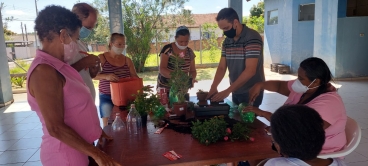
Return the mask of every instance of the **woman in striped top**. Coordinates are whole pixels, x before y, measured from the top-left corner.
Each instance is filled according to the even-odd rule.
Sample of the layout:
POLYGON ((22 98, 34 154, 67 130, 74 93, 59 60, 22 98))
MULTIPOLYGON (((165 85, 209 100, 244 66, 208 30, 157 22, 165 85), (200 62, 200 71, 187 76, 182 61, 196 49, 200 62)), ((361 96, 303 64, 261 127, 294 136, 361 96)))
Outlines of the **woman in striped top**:
POLYGON ((189 42, 190 37, 190 33, 188 28, 185 26, 181 26, 177 28, 175 38, 176 43, 171 43, 164 46, 161 51, 160 54, 160 62, 159 73, 157 83, 157 87, 160 88, 170 89, 168 82, 171 76, 170 75, 171 71, 173 71, 173 58, 170 56, 185 55, 181 58, 184 58, 185 62, 181 67, 181 69, 185 72, 190 75, 191 79, 187 81, 193 86, 197 74, 195 66, 195 55, 192 49, 188 47, 187 46, 189 42))
POLYGON ((113 105, 111 98, 110 86, 110 82, 114 82, 119 81, 120 78, 134 77, 138 77, 132 61, 129 57, 127 57, 122 53, 125 49, 126 44, 125 43, 125 35, 118 33, 113 33, 110 38, 109 51, 99 55, 100 60, 102 65, 102 71, 94 78, 99 80, 99 91, 100 107, 99 105, 100 112, 100 116, 103 121, 103 127, 107 125, 108 121, 108 117, 110 116, 112 111, 113 105))

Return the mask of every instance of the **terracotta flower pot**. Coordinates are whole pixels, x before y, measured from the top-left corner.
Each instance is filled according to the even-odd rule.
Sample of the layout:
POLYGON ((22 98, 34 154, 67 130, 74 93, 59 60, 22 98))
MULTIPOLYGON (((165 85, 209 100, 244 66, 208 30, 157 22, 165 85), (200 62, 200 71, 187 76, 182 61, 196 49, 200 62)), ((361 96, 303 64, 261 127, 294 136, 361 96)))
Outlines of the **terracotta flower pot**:
POLYGON ((197 94, 197 99, 200 101, 205 101, 207 97, 208 93, 209 92, 199 92, 195 93, 197 94))
POLYGON ((177 116, 181 116, 186 115, 188 105, 187 102, 183 102, 185 103, 173 103, 173 111, 177 116))

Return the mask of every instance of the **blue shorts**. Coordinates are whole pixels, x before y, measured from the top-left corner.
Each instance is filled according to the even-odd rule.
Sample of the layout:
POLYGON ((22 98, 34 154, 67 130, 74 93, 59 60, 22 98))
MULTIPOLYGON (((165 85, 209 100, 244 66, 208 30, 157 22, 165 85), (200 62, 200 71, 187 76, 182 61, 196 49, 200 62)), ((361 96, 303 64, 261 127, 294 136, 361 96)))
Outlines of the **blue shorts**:
POLYGON ((100 93, 99 95, 100 105, 99 103, 100 117, 103 118, 110 117, 110 116, 112 112, 112 110, 114 106, 111 99, 111 95, 108 95, 100 93))
MULTIPOLYGON (((232 102, 236 104, 237 105, 239 105, 241 103, 249 103, 249 93, 238 94, 234 94, 233 92, 232 97, 232 102)), ((259 107, 261 105, 263 98, 263 91, 261 91, 259 95, 256 99, 254 103, 253 104, 254 107, 259 107)))

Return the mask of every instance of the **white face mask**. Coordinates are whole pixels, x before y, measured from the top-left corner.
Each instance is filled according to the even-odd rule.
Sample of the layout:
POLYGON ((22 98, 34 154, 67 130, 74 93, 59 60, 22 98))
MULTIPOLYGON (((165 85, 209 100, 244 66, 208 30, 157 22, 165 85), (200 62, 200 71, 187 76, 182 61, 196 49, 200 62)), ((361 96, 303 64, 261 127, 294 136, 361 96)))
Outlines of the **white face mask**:
POLYGON ((114 53, 118 54, 122 54, 125 49, 126 48, 121 48, 115 47, 113 44, 111 48, 114 53))
POLYGON ((182 46, 177 43, 178 42, 175 42, 176 46, 181 50, 183 50, 187 48, 187 46, 182 46))
POLYGON ((299 79, 296 79, 294 83, 292 85, 292 90, 297 93, 302 94, 304 94, 306 92, 310 89, 314 89, 320 87, 318 86, 312 88, 309 88, 310 85, 313 84, 313 82, 316 80, 314 79, 311 84, 307 86, 303 85, 300 81, 299 79))

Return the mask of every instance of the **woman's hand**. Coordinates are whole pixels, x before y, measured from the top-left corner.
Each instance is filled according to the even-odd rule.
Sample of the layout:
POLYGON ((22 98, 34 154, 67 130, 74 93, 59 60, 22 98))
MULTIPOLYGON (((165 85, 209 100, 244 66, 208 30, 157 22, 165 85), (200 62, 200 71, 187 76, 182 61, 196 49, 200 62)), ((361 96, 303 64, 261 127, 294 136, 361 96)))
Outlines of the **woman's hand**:
POLYGON ((101 145, 102 145, 103 142, 103 138, 105 138, 105 140, 110 141, 114 139, 112 137, 108 135, 102 130, 102 133, 99 139, 98 144, 101 145))
POLYGON ((107 155, 107 154, 100 150, 98 150, 96 154, 92 157, 99 166, 122 166, 111 157, 107 155))
POLYGON ((119 81, 119 79, 115 74, 111 73, 107 74, 105 74, 105 80, 107 80, 111 82, 115 82, 119 81))
POLYGON ((263 112, 265 112, 261 110, 257 107, 249 106, 245 108, 241 111, 244 112, 253 112, 258 116, 264 117, 263 116, 263 112))
POLYGON ((262 87, 260 83, 258 83, 254 85, 249 91, 249 103, 254 103, 254 102, 259 95, 262 89, 262 87))
POLYGON ((194 87, 194 83, 197 83, 198 81, 194 79, 192 79, 192 85, 191 83, 192 87, 189 88, 192 88, 194 87))

